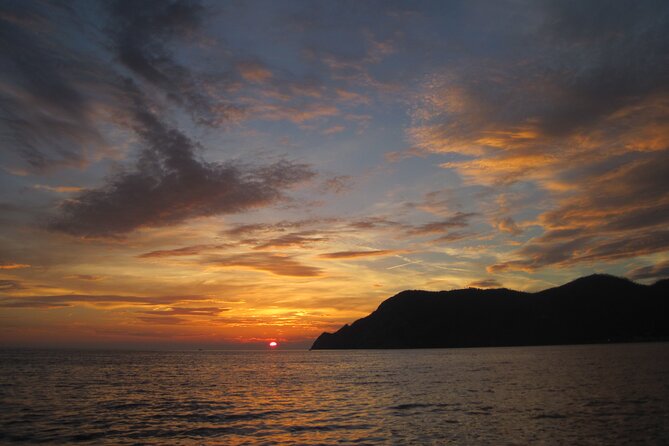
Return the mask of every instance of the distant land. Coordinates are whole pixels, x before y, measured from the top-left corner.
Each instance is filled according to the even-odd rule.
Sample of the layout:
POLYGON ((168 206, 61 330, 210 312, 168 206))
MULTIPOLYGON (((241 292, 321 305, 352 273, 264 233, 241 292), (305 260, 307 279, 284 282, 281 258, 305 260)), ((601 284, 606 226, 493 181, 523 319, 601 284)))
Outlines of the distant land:
POLYGON ((472 347, 570 344, 669 340, 669 279, 662 280, 650 286, 639 284, 626 279, 608 275, 590 275, 560 286, 533 293, 522 292, 506 289, 478 289, 474 288, 436 292, 413 290, 401 292, 385 301, 371 314, 343 327, 334 333, 323 333, 313 342, 312 349, 379 349, 472 347))

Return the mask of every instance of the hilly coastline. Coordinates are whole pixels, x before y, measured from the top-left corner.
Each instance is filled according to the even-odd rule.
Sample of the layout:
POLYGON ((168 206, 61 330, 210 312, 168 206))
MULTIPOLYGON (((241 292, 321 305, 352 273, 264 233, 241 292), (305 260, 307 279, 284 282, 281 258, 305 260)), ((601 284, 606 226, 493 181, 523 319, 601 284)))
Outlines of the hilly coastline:
POLYGON ((312 349, 379 349, 508 346, 648 341, 669 339, 669 280, 663 280, 649 286, 636 283, 626 279, 607 275, 590 275, 560 286, 533 293, 522 292, 506 289, 478 289, 474 288, 436 292, 413 290, 401 292, 385 301, 370 315, 343 327, 334 333, 323 333, 313 342, 312 349))

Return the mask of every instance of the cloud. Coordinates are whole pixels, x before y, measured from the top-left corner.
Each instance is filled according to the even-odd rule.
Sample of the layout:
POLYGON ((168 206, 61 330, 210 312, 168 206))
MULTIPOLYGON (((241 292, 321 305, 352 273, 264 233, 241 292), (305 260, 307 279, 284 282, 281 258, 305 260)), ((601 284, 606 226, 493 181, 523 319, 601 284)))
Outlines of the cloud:
POLYGON ((177 315, 180 316, 217 316, 221 313, 229 310, 229 308, 211 307, 167 307, 169 308, 139 311, 138 313, 154 316, 163 317, 168 317, 177 315))
POLYGON ((241 113, 241 108, 237 105, 219 98, 213 98, 205 93, 212 82, 216 82, 218 88, 225 89, 226 76, 222 75, 202 77, 178 62, 167 44, 178 39, 183 40, 194 39, 206 15, 205 9, 201 2, 192 0, 173 0, 169 1, 149 0, 138 3, 131 0, 116 0, 108 4, 109 23, 106 31, 110 38, 112 50, 120 63, 143 81, 161 90, 168 99, 187 110, 198 124, 214 125, 234 119, 241 113))
POLYGON ((302 264, 290 256, 278 254, 266 253, 257 252, 259 253, 246 253, 229 256, 211 257, 207 259, 207 263, 213 266, 227 268, 241 268, 267 272, 282 276, 305 277, 317 277, 322 275, 322 269, 302 264))
POLYGON ((185 42, 195 43, 203 20, 208 16, 199 1, 180 0, 135 2, 124 0, 104 2, 101 9, 86 1, 74 7, 60 3, 16 2, 7 5, 1 20, 0 42, 5 49, 0 56, 3 68, 0 74, 0 127, 3 131, 4 144, 22 158, 33 172, 65 167, 85 167, 93 158, 117 156, 118 128, 133 130, 126 116, 136 98, 136 89, 143 91, 147 108, 165 110, 166 100, 191 116, 197 124, 216 125, 237 120, 244 114, 243 106, 221 97, 233 87, 227 73, 200 73, 177 61, 175 54, 185 42), (137 87, 128 89, 128 78, 132 79, 137 87), (118 63, 109 63, 111 57, 118 63))
POLYGON ((502 286, 497 280, 493 279, 483 279, 481 280, 475 281, 468 284, 467 287, 472 288, 501 288, 502 286))
POLYGON ((262 233, 282 232, 288 230, 299 229, 324 224, 331 224, 335 223, 339 220, 335 218, 311 218, 309 219, 291 221, 281 221, 274 223, 255 223, 238 225, 224 231, 223 234, 232 237, 238 237, 256 235, 262 233))
POLYGON ((500 219, 496 222, 496 226, 499 231, 508 233, 514 235, 518 235, 523 232, 521 228, 519 228, 515 221, 511 217, 508 217, 500 219))
POLYGON ((307 102, 293 105, 285 104, 282 105, 263 102, 257 104, 251 108, 254 117, 266 120, 273 121, 283 120, 292 122, 296 124, 303 124, 310 121, 322 118, 332 117, 340 114, 340 110, 335 106, 328 103, 323 103, 307 102))
POLYGON ((590 165, 587 173, 574 179, 580 186, 579 192, 569 194, 560 200, 555 208, 540 215, 539 222, 545 230, 544 234, 530 240, 514 254, 516 258, 491 266, 491 272, 511 269, 534 270, 551 265, 568 266, 581 262, 612 261, 660 252, 669 249, 669 240, 666 229, 666 223, 669 216, 669 199, 664 192, 669 186, 669 149, 640 157, 628 158, 613 158, 603 163, 590 165))
POLYGON ((108 93, 99 88, 113 80, 102 64, 96 64, 96 58, 81 48, 66 48, 67 33, 55 33, 52 29, 79 29, 85 40, 89 29, 78 21, 68 6, 54 3, 44 4, 36 2, 12 2, 3 4, 4 13, 0 18, 0 44, 4 50, 0 54, 0 62, 3 68, 0 73, 0 125, 3 135, 3 146, 20 156, 27 164, 31 170, 38 171, 60 166, 83 166, 87 161, 87 153, 105 149, 107 145, 95 122, 101 104, 108 100, 108 93))
MULTIPOLYGON (((194 295, 174 296, 133 296, 111 295, 65 294, 67 295, 42 295, 0 298, 0 307, 9 308, 42 308, 72 306, 81 304, 104 307, 120 305, 137 306, 166 305, 172 305, 182 302, 207 301, 213 298, 209 296, 194 295)), ((10 288, 3 288, 3 282, 16 282, 14 281, 0 281, 0 290, 22 289, 19 284, 9 284, 10 288)))
POLYGON ((259 62, 255 61, 241 61, 237 63, 237 69, 245 80, 252 82, 260 83, 265 82, 271 79, 273 75, 271 71, 263 64, 259 62))
POLYGON ((356 92, 342 89, 338 88, 336 91, 337 97, 341 100, 350 103, 357 103, 368 104, 371 100, 366 96, 356 92))
POLYGON ((341 125, 335 125, 325 129, 322 133, 325 135, 333 135, 344 131, 347 129, 343 126, 341 125))
POLYGON ((401 224, 385 217, 379 216, 375 216, 371 217, 368 217, 350 222, 349 226, 354 229, 362 230, 382 228, 393 228, 401 226, 401 224))
POLYGON ((537 240, 532 241, 513 254, 516 260, 511 260, 492 265, 487 268, 488 272, 494 273, 510 270, 521 270, 531 272, 543 267, 550 265, 566 266, 575 262, 591 244, 593 239, 588 236, 565 241, 553 242, 546 242, 542 241, 540 236, 537 240))
POLYGON ((157 250, 141 254, 136 257, 141 258, 158 258, 178 256, 190 256, 197 255, 203 252, 208 251, 226 248, 231 245, 226 244, 201 244, 166 250, 157 250))
POLYGON ((455 232, 450 232, 444 235, 430 241, 430 244, 438 245, 439 244, 450 243, 469 238, 474 237, 478 234, 473 233, 457 231, 453 231, 455 232))
POLYGON ((370 250, 368 251, 343 251, 320 254, 319 257, 325 259, 352 259, 384 256, 395 255, 405 253, 405 251, 389 250, 370 250))
POLYGON ((267 166, 254 167, 231 163, 210 163, 196 159, 197 144, 179 131, 166 125, 147 109, 138 94, 135 105, 133 127, 145 145, 134 170, 122 172, 109 178, 106 184, 96 189, 87 189, 61 204, 60 214, 49 223, 49 229, 81 237, 117 237, 143 227, 157 227, 174 225, 192 218, 234 213, 275 203, 284 197, 283 190, 311 178, 315 175, 307 165, 283 160, 267 166))
MULTIPOLYGON (((487 185, 493 194, 501 195, 514 188, 536 188, 542 192, 542 202, 533 207, 521 202, 514 215, 540 213, 535 226, 545 234, 530 239, 488 270, 497 271, 517 269, 531 271, 550 266, 567 267, 578 263, 611 262, 666 250, 664 227, 669 218, 669 200, 666 194, 669 171, 669 85, 665 74, 669 71, 669 60, 664 56, 669 48, 665 30, 669 23, 669 5, 652 2, 619 2, 613 8, 598 3, 568 2, 535 3, 522 10, 531 26, 499 34, 499 57, 477 48, 461 56, 461 62, 426 76, 412 115, 413 125, 407 130, 411 144, 420 151, 443 154, 449 158, 440 166, 458 175, 464 185, 487 185)), ((522 228, 507 216, 501 208, 488 207, 484 210, 500 231, 519 236, 522 228)))
POLYGON ((80 192, 83 188, 76 186, 53 186, 37 184, 33 186, 34 189, 41 190, 46 190, 52 192, 61 193, 65 193, 80 192))
POLYGON ((336 194, 340 194, 348 191, 352 189, 353 177, 348 175, 338 175, 325 179, 322 184, 321 189, 326 192, 331 192, 336 194))
POLYGON ((513 254, 517 258, 488 266, 488 272, 498 272, 510 270, 520 270, 532 272, 544 267, 551 266, 565 267, 584 262, 610 262, 618 260, 662 252, 669 250, 669 230, 656 230, 645 232, 627 233, 616 236, 598 236, 594 234, 567 240, 547 240, 540 237, 531 241, 525 246, 513 254))
POLYGON ((455 152, 475 158, 450 162, 444 165, 478 181, 505 183, 539 178, 575 166, 574 160, 588 161, 627 151, 645 151, 666 148, 669 141, 666 74, 669 62, 663 55, 668 46, 662 30, 667 26, 669 6, 650 2, 640 4, 621 2, 613 9, 595 3, 584 5, 573 1, 531 5, 530 11, 535 17, 542 17, 529 34, 524 30, 502 36, 501 44, 512 50, 519 40, 527 42, 519 56, 492 58, 472 55, 457 68, 429 78, 421 103, 414 114, 416 125, 408 132, 418 148, 433 152, 455 152), (573 32, 574 24, 587 21, 580 32, 573 32), (601 17, 602 21, 592 22, 591 17, 601 17))
POLYGON ((188 319, 179 317, 171 316, 159 316, 161 317, 153 316, 144 316, 142 317, 138 317, 139 320, 143 322, 148 324, 163 325, 174 325, 183 323, 188 322, 188 319))
POLYGON ((328 240, 328 238, 323 236, 318 231, 304 231, 302 232, 285 234, 278 237, 270 238, 269 240, 265 240, 256 245, 254 249, 259 250, 273 248, 304 247, 311 244, 328 240))
POLYGON ((32 266, 28 264, 16 263, 0 262, 0 270, 9 270, 18 269, 29 268, 32 266))
POLYGON ((71 275, 64 277, 67 279, 71 279, 89 281, 99 281, 103 280, 107 278, 107 276, 96 275, 90 274, 74 274, 76 275, 71 275))
POLYGON ((22 282, 15 280, 3 279, 1 280, 0 281, 0 292, 4 292, 8 291, 19 290, 24 289, 22 282))
POLYGON ((626 276, 633 280, 654 279, 660 279, 664 278, 669 277, 669 261, 664 261, 654 265, 650 265, 639 267, 629 272, 626 276))
POLYGON ((476 213, 467 213, 459 212, 447 219, 440 221, 428 223, 421 225, 409 227, 406 232, 410 235, 426 235, 443 233, 452 228, 465 227, 468 225, 468 221, 471 217, 476 215, 476 213))

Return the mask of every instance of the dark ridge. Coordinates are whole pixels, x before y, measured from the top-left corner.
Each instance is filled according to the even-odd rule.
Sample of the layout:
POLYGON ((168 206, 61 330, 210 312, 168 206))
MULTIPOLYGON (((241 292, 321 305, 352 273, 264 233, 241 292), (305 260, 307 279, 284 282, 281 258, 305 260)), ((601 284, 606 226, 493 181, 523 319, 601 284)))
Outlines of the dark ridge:
POLYGON ((312 349, 379 349, 475 347, 568 344, 669 340, 669 297, 669 280, 662 280, 650 286, 642 285, 623 278, 597 274, 577 279, 561 286, 534 293, 526 293, 503 288, 482 290, 474 288, 436 292, 415 290, 403 291, 381 303, 375 311, 350 325, 346 324, 335 333, 323 333, 313 342, 312 349))

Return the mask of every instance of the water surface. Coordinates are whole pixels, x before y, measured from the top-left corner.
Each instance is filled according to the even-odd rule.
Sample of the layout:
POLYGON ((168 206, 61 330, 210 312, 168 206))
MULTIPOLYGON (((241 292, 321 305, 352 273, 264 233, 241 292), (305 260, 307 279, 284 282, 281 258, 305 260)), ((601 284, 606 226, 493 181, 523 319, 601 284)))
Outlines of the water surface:
POLYGON ((669 343, 464 349, 359 351, 163 352, 21 351, 0 351, 0 442, 106 444, 477 444, 669 444, 669 343))

